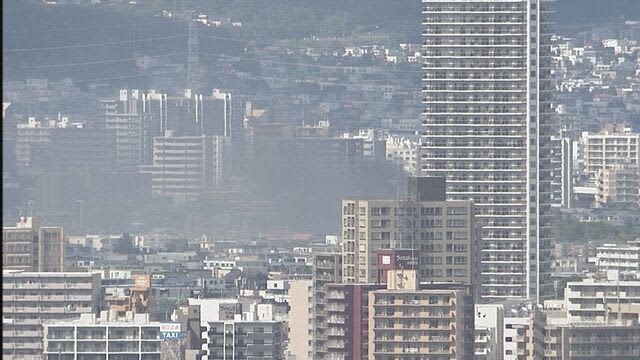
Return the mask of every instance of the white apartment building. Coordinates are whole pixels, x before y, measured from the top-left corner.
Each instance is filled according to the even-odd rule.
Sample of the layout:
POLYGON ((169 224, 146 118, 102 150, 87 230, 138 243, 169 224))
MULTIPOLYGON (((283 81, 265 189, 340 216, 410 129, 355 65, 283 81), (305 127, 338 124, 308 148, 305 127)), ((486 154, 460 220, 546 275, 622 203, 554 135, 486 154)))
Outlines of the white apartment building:
MULTIPOLYGON (((83 314, 78 320, 50 323, 44 325, 44 354, 46 360, 84 360, 105 359, 168 360, 173 357, 164 355, 161 346, 162 339, 161 330, 172 328, 171 336, 181 337, 181 331, 180 324, 163 324, 159 322, 150 322, 147 314, 137 314, 127 321, 120 320, 116 321, 101 317, 97 319, 95 314, 83 314)), ((164 353, 170 353, 165 349, 164 353)))
POLYGON ((122 89, 119 93, 118 100, 101 100, 99 106, 99 113, 103 116, 105 127, 114 130, 116 134, 116 160, 121 169, 135 170, 138 165, 151 162, 153 154, 153 138, 162 135, 167 128, 168 118, 167 94, 150 90, 146 92, 134 89, 130 90, 122 89))
POLYGON ((582 281, 567 283, 565 291, 565 304, 567 312, 567 321, 571 323, 590 322, 609 324, 616 323, 620 324, 633 323, 637 324, 640 305, 640 281, 616 280, 618 274, 614 271, 609 273, 609 279, 586 279, 582 281))
POLYGON ((155 195, 170 197, 178 201, 188 201, 196 199, 204 192, 220 186, 223 182, 225 171, 227 151, 226 150, 227 138, 216 136, 203 136, 173 137, 169 131, 166 136, 154 138, 153 155, 153 164, 149 166, 140 166, 140 172, 151 174, 152 192, 155 195))
POLYGON ((596 265, 599 273, 605 274, 610 270, 615 270, 619 272, 636 272, 640 271, 640 247, 636 246, 620 246, 613 244, 605 244, 602 246, 597 247, 596 258, 596 265))
POLYGON ((40 145, 51 143, 52 133, 56 130, 71 127, 82 127, 82 124, 70 123, 68 117, 59 116, 58 120, 50 119, 38 120, 34 117, 29 117, 26 123, 17 124, 16 149, 15 147, 16 163, 19 166, 26 167, 31 165, 32 161, 32 153, 31 149, 40 145))
POLYGON ((410 174, 415 174, 417 169, 418 157, 418 152, 419 142, 403 137, 389 136, 386 141, 386 159, 398 165, 402 166, 405 171, 410 174))
POLYGON ((502 305, 488 304, 475 304, 475 318, 474 322, 475 328, 475 359, 480 360, 499 360, 503 358, 504 330, 504 310, 502 305))
POLYGON ((552 124, 551 94, 552 90, 549 16, 552 0, 423 0, 423 126, 420 162, 421 174, 446 178, 448 200, 473 200, 477 210, 477 220, 484 228, 482 238, 481 295, 485 300, 541 298, 551 294, 550 265, 552 174, 550 137, 558 130, 552 124))
POLYGON ((625 164, 632 165, 640 165, 639 147, 640 145, 640 133, 633 133, 630 128, 620 125, 608 125, 600 133, 594 134, 586 132, 582 134, 581 142, 582 144, 584 163, 584 173, 592 182, 596 181, 598 171, 611 168, 617 165, 625 164))
POLYGON ((275 321, 225 320, 227 321, 209 322, 208 339, 209 360, 246 360, 253 359, 276 360, 284 360, 285 332, 284 323, 275 321))
POLYGON ((40 272, 25 272, 17 270, 4 270, 2 278, 3 282, 2 309, 3 333, 2 359, 29 359, 36 360, 43 359, 43 323, 76 319, 83 313, 97 313, 101 305, 100 273, 40 272))

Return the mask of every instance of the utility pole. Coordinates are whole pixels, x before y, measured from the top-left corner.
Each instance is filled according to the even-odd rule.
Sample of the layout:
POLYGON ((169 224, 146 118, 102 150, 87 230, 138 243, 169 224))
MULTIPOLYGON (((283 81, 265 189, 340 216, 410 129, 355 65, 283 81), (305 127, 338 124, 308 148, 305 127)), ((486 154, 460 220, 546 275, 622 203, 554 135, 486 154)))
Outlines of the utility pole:
POLYGON ((197 24, 193 18, 189 18, 188 30, 189 34, 188 41, 187 68, 187 76, 186 83, 188 89, 189 87, 192 91, 196 91, 200 88, 199 69, 199 44, 197 24))
POLYGON ((81 200, 83 199, 79 200, 76 200, 77 204, 78 202, 80 206, 80 218, 79 216, 80 228, 83 232, 84 230, 84 206, 85 200, 81 200))

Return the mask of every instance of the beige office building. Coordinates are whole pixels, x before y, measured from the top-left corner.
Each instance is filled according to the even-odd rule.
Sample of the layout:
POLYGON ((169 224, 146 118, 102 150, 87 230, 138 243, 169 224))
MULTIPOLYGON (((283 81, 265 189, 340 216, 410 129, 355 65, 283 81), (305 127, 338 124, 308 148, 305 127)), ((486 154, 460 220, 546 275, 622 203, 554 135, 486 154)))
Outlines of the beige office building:
POLYGON ((436 284, 419 287, 416 271, 392 270, 388 275, 387 290, 376 290, 369 292, 368 360, 433 359, 472 359, 474 355, 474 303, 469 287, 458 286, 451 284, 436 284))
POLYGON ((98 313, 101 305, 101 278, 99 273, 41 272, 25 272, 18 270, 3 270, 3 315, 3 351, 2 360, 25 359, 39 360, 43 358, 43 324, 63 320, 72 320, 78 318, 81 313, 98 313))
POLYGON ((40 218, 32 217, 21 217, 15 227, 3 227, 2 241, 3 265, 3 270, 8 269, 42 272, 57 272, 64 271, 64 246, 65 240, 63 228, 59 227, 42 226, 40 218))
POLYGON ((382 249, 415 249, 419 255, 419 271, 420 281, 454 281, 468 284, 475 283, 476 257, 476 230, 473 213, 473 205, 471 201, 422 201, 417 200, 343 200, 342 207, 343 273, 344 283, 372 283, 379 282, 377 278, 378 273, 377 252, 382 249))

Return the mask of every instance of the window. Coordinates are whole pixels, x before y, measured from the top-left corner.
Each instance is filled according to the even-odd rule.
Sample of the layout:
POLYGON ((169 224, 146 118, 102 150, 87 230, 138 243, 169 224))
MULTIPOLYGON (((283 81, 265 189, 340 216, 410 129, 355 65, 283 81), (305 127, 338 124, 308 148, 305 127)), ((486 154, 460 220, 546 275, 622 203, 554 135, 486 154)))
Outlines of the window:
POLYGON ((447 227, 465 227, 466 225, 466 219, 448 219, 447 222, 447 227))
POLYGON ((440 219, 433 219, 429 218, 431 219, 422 219, 421 222, 421 227, 425 228, 429 227, 433 228, 442 227, 442 220, 440 219))
POLYGON ((466 215, 467 213, 467 208, 465 207, 448 207, 447 210, 447 215, 466 215))
POLYGON ((422 207, 421 210, 421 215, 442 215, 442 208, 438 207, 422 207))

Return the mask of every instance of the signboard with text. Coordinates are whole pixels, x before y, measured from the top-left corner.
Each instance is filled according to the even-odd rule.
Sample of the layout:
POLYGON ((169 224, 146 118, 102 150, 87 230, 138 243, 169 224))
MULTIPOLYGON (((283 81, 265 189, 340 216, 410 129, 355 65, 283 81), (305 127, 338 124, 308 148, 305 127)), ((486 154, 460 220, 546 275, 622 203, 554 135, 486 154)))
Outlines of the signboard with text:
POLYGON ((161 339, 165 340, 178 339, 184 338, 185 336, 184 332, 181 331, 181 323, 162 323, 160 326, 160 333, 161 339))

